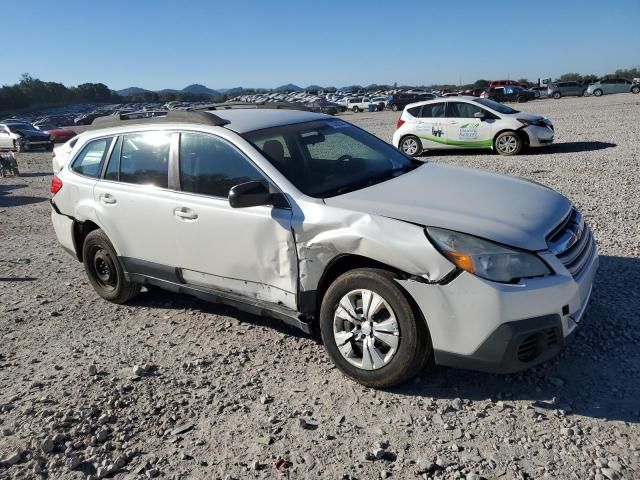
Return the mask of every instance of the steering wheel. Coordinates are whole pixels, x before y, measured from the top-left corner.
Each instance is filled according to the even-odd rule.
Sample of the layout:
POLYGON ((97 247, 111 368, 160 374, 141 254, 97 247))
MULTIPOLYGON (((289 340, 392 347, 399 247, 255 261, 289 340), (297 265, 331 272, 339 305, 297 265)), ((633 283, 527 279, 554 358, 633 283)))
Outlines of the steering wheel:
POLYGON ((354 158, 350 155, 346 154, 341 156, 336 160, 336 167, 335 172, 338 173, 344 173, 348 170, 349 164, 349 162, 354 158))

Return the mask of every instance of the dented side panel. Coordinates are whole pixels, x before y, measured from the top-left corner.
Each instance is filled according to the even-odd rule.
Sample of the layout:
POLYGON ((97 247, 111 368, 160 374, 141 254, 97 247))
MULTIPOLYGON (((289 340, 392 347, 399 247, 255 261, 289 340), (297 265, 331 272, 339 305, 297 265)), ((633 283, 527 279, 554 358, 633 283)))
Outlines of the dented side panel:
POLYGON ((402 221, 389 218, 352 211, 315 203, 300 202, 298 206, 305 214, 294 214, 293 224, 299 261, 300 289, 304 291, 315 290, 328 264, 339 255, 350 254, 362 256, 385 264, 412 275, 419 276, 430 282, 437 282, 453 271, 455 267, 438 252, 426 238, 423 227, 402 221))

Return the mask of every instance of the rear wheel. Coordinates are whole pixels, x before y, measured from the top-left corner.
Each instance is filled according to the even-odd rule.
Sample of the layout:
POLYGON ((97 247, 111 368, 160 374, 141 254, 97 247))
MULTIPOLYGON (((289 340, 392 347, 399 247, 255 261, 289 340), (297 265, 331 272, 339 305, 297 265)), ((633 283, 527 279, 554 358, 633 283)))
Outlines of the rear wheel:
POLYGON ((527 98, 523 96, 518 96, 516 100, 518 104, 519 103, 525 103, 527 100, 527 98))
POLYGON ((635 86, 631 88, 631 92, 634 94, 636 94, 640 93, 640 86, 635 86))
POLYGON ((594 95, 594 96, 598 97, 603 95, 603 91, 600 89, 596 89, 596 91, 595 89, 593 93, 594 95))
POLYGON ((405 295, 390 272, 376 269, 356 269, 342 275, 332 283, 323 298, 320 315, 320 325, 323 342, 329 355, 340 370, 346 375, 364 385, 381 388, 388 387, 404 382, 418 373, 431 353, 430 341, 425 323, 414 311, 405 295))
POLYGON ((118 304, 124 303, 136 296, 140 290, 140 285, 129 281, 125 278, 124 271, 118 259, 114 248, 103 230, 98 229, 89 233, 86 237, 83 246, 83 262, 89 280, 94 289, 102 298, 118 304))
POLYGON ((561 97, 561 93, 559 92, 554 92, 553 95, 552 95, 554 99, 560 99, 561 97))
POLYGON ((512 155, 517 155, 521 151, 523 146, 523 142, 520 136, 516 132, 512 131, 508 131, 502 133, 497 136, 494 142, 494 147, 497 152, 501 155, 509 156, 512 155))
POLYGON ((419 156, 422 152, 422 146, 421 142, 417 136, 409 135, 404 137, 401 141, 399 146, 402 151, 406 154, 412 156, 419 156))
POLYGON ((359 108, 358 106, 353 106, 352 110, 354 113, 358 113, 360 109, 359 108))
POLYGON ((397 112, 399 108, 397 104, 392 104, 391 107, 392 111, 397 112))

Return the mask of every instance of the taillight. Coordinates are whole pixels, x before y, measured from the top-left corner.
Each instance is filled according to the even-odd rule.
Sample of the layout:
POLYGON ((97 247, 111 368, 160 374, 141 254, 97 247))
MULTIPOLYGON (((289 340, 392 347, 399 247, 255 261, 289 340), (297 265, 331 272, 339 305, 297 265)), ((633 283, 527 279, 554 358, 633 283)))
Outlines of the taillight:
POLYGON ((404 120, 400 117, 397 122, 396 128, 399 129, 405 122, 405 120, 404 120))
POLYGON ((51 181, 51 192, 54 196, 63 186, 63 182, 55 175, 54 175, 51 181))

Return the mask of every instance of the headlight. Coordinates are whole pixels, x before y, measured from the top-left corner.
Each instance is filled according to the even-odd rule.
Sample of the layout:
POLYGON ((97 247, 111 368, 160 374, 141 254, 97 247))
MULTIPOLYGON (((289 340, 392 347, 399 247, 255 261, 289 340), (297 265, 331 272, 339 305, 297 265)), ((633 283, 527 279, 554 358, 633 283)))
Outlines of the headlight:
POLYGON ((534 254, 511 249, 473 236, 439 228, 427 227, 427 234, 440 251, 444 255, 459 268, 482 278, 498 282, 508 283, 523 278, 543 276, 552 273, 546 264, 534 254))

